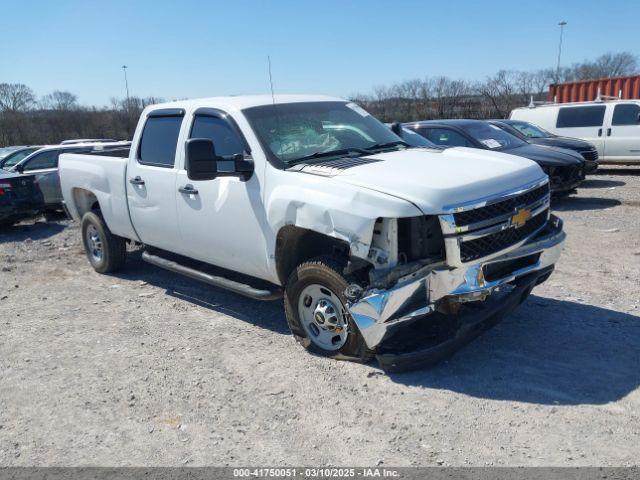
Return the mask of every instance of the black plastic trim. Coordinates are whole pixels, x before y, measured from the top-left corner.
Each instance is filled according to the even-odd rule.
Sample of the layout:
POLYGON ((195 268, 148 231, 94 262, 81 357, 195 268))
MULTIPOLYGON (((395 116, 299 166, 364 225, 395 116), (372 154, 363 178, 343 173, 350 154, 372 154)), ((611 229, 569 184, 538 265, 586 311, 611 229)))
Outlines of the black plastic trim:
POLYGON ((252 286, 222 277, 209 274, 186 266, 174 261, 144 251, 142 254, 142 259, 147 262, 157 266, 203 282, 213 286, 223 288, 253 299, 266 301, 275 300, 282 298, 283 294, 282 290, 278 288, 271 290, 259 289, 252 286))

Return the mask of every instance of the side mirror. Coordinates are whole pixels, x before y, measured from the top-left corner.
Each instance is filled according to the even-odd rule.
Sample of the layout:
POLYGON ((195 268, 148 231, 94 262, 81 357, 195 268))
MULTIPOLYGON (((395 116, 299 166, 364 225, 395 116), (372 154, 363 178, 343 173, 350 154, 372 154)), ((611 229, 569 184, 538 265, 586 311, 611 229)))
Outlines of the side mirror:
POLYGON ((214 146, 212 141, 208 139, 193 138, 186 141, 186 149, 185 166, 189 180, 210 180, 217 177, 217 159, 214 146))
POLYGON ((238 177, 245 181, 251 177, 254 171, 254 162, 250 159, 245 159, 244 155, 240 154, 225 158, 216 154, 213 142, 209 139, 197 138, 186 140, 186 151, 185 164, 187 175, 190 180, 209 180, 224 176, 233 176, 238 177))
POLYGON ((24 165, 20 164, 17 164, 14 168, 15 171, 21 174, 24 172, 24 165))
POLYGON ((402 126, 400 122, 399 122, 396 121, 391 124, 391 130, 397 135, 402 138, 402 126))

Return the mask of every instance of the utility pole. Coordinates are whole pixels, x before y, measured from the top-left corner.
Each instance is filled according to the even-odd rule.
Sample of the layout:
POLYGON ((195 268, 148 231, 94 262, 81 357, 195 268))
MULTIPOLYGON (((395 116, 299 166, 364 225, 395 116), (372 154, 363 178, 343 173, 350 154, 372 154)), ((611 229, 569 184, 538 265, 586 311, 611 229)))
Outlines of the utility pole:
POLYGON ((560 79, 560 71, 561 53, 562 49, 563 33, 564 28, 567 24, 567 22, 566 21, 562 21, 557 24, 560 26, 560 35, 559 44, 558 55, 556 73, 556 83, 559 83, 560 79))
POLYGON ((122 66, 122 68, 124 73, 126 92, 127 106, 127 110, 129 107, 129 92, 127 74, 127 68, 129 68, 125 65, 122 66))

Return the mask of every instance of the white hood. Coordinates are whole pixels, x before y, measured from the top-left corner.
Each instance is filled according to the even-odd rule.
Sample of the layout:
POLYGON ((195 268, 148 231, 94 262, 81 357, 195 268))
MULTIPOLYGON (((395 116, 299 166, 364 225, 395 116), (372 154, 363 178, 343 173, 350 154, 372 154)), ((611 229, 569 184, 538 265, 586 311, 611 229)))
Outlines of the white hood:
POLYGON ((372 158, 383 161, 351 167, 340 172, 332 180, 381 192, 409 201, 421 209, 424 214, 433 214, 442 213, 445 209, 489 196, 513 190, 544 178, 545 174, 535 162, 517 156, 477 149, 457 147, 439 151, 419 148, 376 154, 364 158, 372 158))

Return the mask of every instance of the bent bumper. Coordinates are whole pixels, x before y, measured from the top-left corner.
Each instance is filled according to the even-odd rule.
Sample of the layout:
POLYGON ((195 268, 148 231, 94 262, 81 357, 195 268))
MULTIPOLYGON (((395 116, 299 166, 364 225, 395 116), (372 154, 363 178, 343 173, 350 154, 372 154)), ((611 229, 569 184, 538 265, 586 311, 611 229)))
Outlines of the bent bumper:
POLYGON ((440 318, 429 319, 429 325, 422 325, 418 322, 410 326, 385 344, 376 357, 381 368, 388 372, 399 372, 433 365, 451 356, 462 347, 498 323, 524 301, 533 287, 547 279, 553 269, 553 265, 544 269, 530 273, 517 279, 508 291, 503 291, 493 295, 479 308, 463 308, 458 315, 452 317, 439 314, 440 318))
POLYGON ((551 271, 560 255, 563 243, 566 236, 562 229, 562 220, 552 215, 546 226, 538 233, 519 247, 489 261, 480 261, 460 267, 452 268, 445 265, 427 266, 407 276, 390 289, 373 289, 366 291, 360 299, 347 305, 349 311, 360 331, 369 349, 375 350, 388 338, 400 329, 429 314, 433 314, 443 302, 460 304, 476 300, 484 300, 499 291, 501 287, 511 284, 518 284, 517 280, 526 276, 536 279, 551 271), (539 275, 531 275, 538 271, 539 275))

